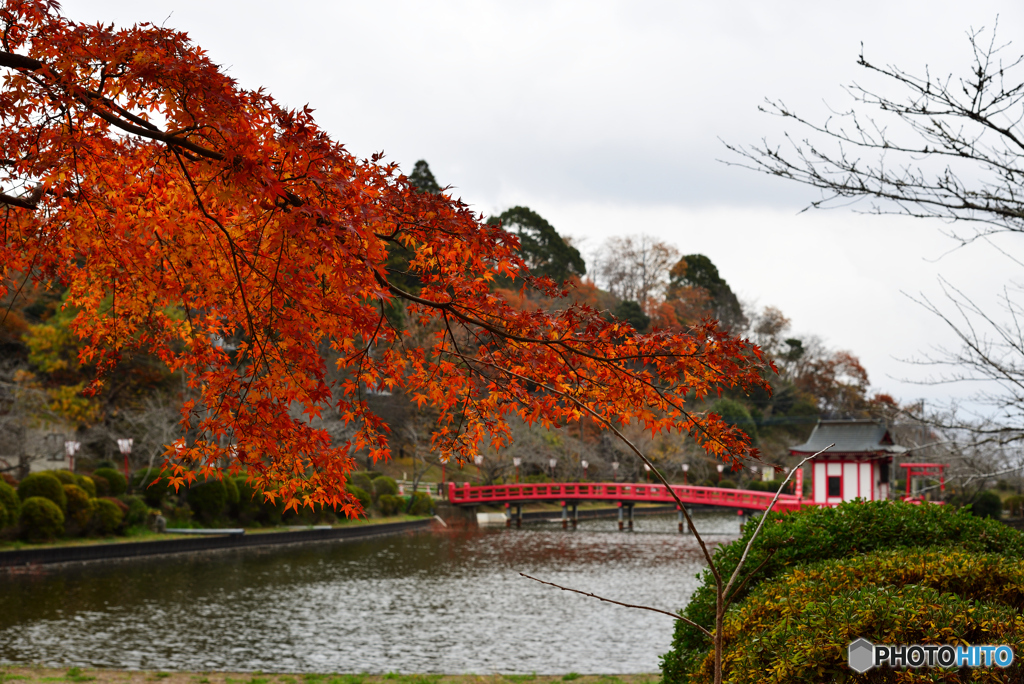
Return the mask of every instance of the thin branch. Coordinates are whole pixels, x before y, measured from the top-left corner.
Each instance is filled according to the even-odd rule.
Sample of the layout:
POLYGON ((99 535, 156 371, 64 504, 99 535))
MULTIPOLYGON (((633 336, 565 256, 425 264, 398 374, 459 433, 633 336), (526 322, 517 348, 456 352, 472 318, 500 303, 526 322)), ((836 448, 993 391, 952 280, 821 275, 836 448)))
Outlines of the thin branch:
POLYGON ((602 601, 629 608, 640 609, 658 613, 668 616, 676 620, 684 622, 696 628, 711 638, 711 633, 700 625, 678 614, 656 608, 641 605, 629 604, 602 597, 592 593, 566 587, 550 582, 544 581, 520 572, 519 575, 525 578, 566 591, 576 593, 602 601))

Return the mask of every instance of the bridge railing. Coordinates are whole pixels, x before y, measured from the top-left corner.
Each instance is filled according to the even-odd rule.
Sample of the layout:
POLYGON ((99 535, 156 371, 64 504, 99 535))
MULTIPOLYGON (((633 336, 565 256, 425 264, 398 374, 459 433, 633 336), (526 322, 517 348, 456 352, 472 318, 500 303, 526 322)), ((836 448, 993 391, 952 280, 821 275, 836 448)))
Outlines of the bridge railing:
MULTIPOLYGON (((448 498, 451 503, 458 505, 560 500, 579 501, 610 501, 636 503, 675 503, 674 499, 664 485, 656 484, 621 483, 565 483, 514 484, 481 486, 465 484, 449 483, 448 498)), ((672 488, 684 503, 733 507, 765 511, 774 496, 774 492, 682 485, 673 485, 672 488)), ((798 496, 784 494, 779 497, 776 508, 782 510, 801 507, 801 500, 798 496)))

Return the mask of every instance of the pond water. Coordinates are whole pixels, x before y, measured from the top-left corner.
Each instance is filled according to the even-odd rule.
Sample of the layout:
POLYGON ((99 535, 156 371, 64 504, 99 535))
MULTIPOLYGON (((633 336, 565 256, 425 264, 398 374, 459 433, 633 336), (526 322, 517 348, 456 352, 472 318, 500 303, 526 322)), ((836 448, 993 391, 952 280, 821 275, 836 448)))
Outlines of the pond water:
MULTIPOLYGON (((369 540, 153 559, 45 570, 25 575, 0 575, 0 662, 163 670, 220 670, 281 672, 518 673, 633 673, 658 671, 658 657, 668 649, 673 628, 672 618, 647 611, 622 608, 523 579, 518 572, 625 602, 673 610, 686 604, 703 563, 693 536, 677 534, 675 516, 637 517, 635 533, 618 533, 614 519, 583 521, 575 532, 553 524, 526 525, 520 530, 466 528, 414 533, 369 540)), ((730 541, 739 530, 735 514, 697 512, 697 526, 713 541, 730 541)))

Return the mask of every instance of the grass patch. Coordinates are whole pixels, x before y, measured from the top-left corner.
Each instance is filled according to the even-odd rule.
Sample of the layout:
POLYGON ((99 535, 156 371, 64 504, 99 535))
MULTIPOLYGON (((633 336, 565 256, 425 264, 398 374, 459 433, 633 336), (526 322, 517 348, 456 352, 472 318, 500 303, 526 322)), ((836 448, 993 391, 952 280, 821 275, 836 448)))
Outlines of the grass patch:
POLYGON ((562 681, 572 681, 581 677, 579 673, 574 672, 570 672, 562 676, 562 681))

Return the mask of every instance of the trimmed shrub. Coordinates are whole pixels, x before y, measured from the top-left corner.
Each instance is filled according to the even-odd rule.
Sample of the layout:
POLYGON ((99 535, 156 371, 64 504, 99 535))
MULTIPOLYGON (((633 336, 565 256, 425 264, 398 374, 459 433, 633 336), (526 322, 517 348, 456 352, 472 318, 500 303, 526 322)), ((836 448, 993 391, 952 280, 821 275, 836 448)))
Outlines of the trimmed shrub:
POLYGON ((130 527, 145 524, 150 510, 143 498, 139 496, 133 496, 125 495, 118 500, 127 506, 127 510, 123 522, 125 527, 130 527))
POLYGON ((59 479, 63 485, 76 485, 77 481, 75 475, 65 469, 57 470, 44 471, 52 474, 59 479))
POLYGON ((432 515, 434 508, 433 501, 429 494, 422 492, 415 492, 410 498, 407 512, 412 515, 432 515))
POLYGON ((13 520, 12 516, 10 516, 5 506, 0 501, 0 529, 8 526, 13 520))
MULTIPOLYGON (((772 513, 754 544, 744 567, 748 573, 765 561, 769 550, 776 549, 774 555, 748 581, 738 600, 765 581, 796 565, 846 557, 883 550, 933 546, 979 553, 999 553, 1014 559, 1024 559, 1024 534, 995 521, 976 517, 964 509, 934 505, 913 505, 900 502, 873 501, 845 503, 833 508, 815 507, 789 513, 772 513)), ((672 649, 662 657, 663 678, 667 684, 682 682, 710 646, 703 634, 679 621, 676 626, 672 649)), ((681 614, 703 626, 713 625, 715 604, 714 579, 707 568, 701 575, 702 582, 681 614)), ((722 575, 727 577, 731 574, 756 526, 746 525, 739 539, 718 548, 714 557, 722 575)))
POLYGON ((284 507, 279 498, 275 503, 267 502, 262 490, 255 489, 252 484, 247 482, 243 475, 233 480, 239 493, 239 501, 231 510, 243 524, 258 522, 264 525, 271 526, 277 525, 282 522, 284 507))
POLYGON ((976 516, 984 518, 991 518, 997 520, 1001 518, 1003 506, 1002 501, 998 494, 992 491, 985 491, 980 493, 971 505, 969 510, 976 516))
POLYGON ((223 481, 219 479, 209 479, 203 482, 194 483, 188 490, 187 498, 189 506, 200 520, 208 524, 225 513, 227 501, 227 491, 223 481))
POLYGON ((381 513, 386 516, 391 516, 402 510, 404 502, 402 498, 389 494, 381 494, 377 500, 377 506, 381 513))
POLYGON ((170 489, 165 478, 162 478, 160 469, 142 469, 134 474, 132 480, 133 491, 144 498, 147 504, 155 508, 159 508, 163 502, 170 489))
POLYGON ((64 533, 64 515, 60 507, 49 498, 40 496, 27 497, 22 503, 19 519, 22 535, 27 541, 38 542, 51 541, 64 533))
POLYGON ((91 498, 95 498, 97 495, 97 488, 93 479, 84 475, 76 475, 76 484, 87 492, 91 498))
POLYGON ((378 476, 373 481, 374 492, 379 501, 380 496, 390 495, 395 497, 398 493, 398 488, 397 484, 393 478, 386 476, 378 476))
POLYGON ((18 484, 18 495, 23 503, 30 498, 40 497, 47 498, 58 506, 63 511, 66 507, 66 499, 62 484, 56 476, 50 473, 41 472, 28 475, 18 484))
POLYGON ((737 487, 736 483, 730 479, 726 478, 723 479, 714 486, 721 488, 736 489, 737 487))
POLYGON ((90 476, 94 484, 96 491, 98 497, 103 497, 110 496, 111 490, 109 480, 102 476, 97 474, 95 472, 90 476))
POLYGON ((109 496, 118 496, 127 492, 127 481, 124 475, 114 468, 97 468, 93 474, 107 480, 109 487, 109 496))
POLYGON ((1022 513, 1022 507, 1024 507, 1024 497, 1018 495, 1014 495, 1007 498, 1003 503, 1004 510, 1008 510, 1013 517, 1021 517, 1022 513))
POLYGON ((90 499, 93 509, 92 527, 98 533, 105 536, 114 534, 121 525, 124 519, 124 511, 127 507, 123 503, 111 498, 90 499))
POLYGON ((13 525, 19 518, 21 501, 14 487, 4 481, 0 481, 0 504, 2 504, 8 513, 8 518, 7 525, 13 525))
POLYGON ((240 502, 240 492, 234 479, 230 477, 224 477, 222 481, 225 487, 226 499, 228 505, 234 507, 240 502))
POLYGON ((372 496, 363 488, 351 483, 346 486, 346 491, 359 501, 365 511, 368 511, 372 505, 372 496))
POLYGON ((66 498, 66 522, 73 522, 79 529, 87 527, 92 515, 90 504, 90 498, 86 490, 76 485, 66 483, 63 487, 66 498))
POLYGON ((372 495, 375 491, 371 477, 365 472, 352 472, 348 479, 349 483, 358 487, 364 491, 372 495))
MULTIPOLYGON (((1017 608, 1024 599, 1024 573, 1018 563, 1008 563, 1005 556, 944 549, 918 549, 880 552, 802 566, 760 585, 740 605, 728 612, 724 626, 723 678, 733 683, 752 684, 763 682, 767 671, 774 681, 814 684, 824 681, 849 681, 845 647, 854 639, 864 637, 870 641, 901 644, 1006 643, 1020 653, 1024 635, 1017 608)), ((700 682, 712 680, 714 653, 706 653, 693 677, 700 682)))

